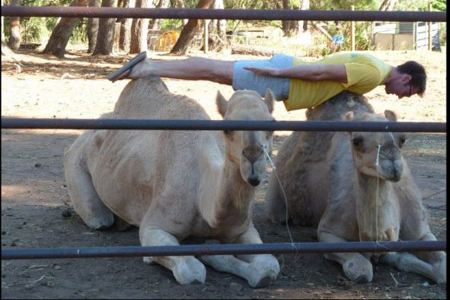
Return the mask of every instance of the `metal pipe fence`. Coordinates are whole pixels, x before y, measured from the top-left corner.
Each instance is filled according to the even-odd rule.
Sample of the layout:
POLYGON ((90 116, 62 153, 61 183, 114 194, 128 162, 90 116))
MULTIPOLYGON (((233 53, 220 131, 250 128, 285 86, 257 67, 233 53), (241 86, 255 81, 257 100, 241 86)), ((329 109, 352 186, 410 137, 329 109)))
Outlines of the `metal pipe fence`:
POLYGON ((16 129, 20 128, 35 129, 122 129, 145 130, 262 130, 273 131, 278 130, 301 131, 356 131, 379 132, 385 131, 392 132, 446 132, 446 123, 436 122, 420 123, 422 122, 378 122, 356 121, 347 122, 339 121, 250 121, 228 120, 175 120, 163 119, 159 120, 151 119, 37 119, 1 118, 1 128, 8 129, 16 129))
POLYGON ((337 20, 344 21, 394 21, 411 22, 415 21, 438 22, 446 22, 446 12, 440 12, 398 11, 367 11, 335 10, 331 11, 323 10, 284 10, 278 9, 272 10, 252 9, 184 9, 168 8, 164 9, 148 8, 79 7, 44 7, 10 6, 1 6, 1 16, 34 17, 70 17, 77 18, 82 17, 95 18, 153 18, 176 19, 208 19, 249 20, 312 20, 333 21, 337 20))
POLYGON ((153 256, 174 256, 197 255, 258 254, 309 253, 346 252, 379 252, 394 251, 398 252, 413 251, 435 251, 446 250, 446 242, 442 241, 400 241, 396 242, 388 241, 381 241, 379 242, 347 242, 327 243, 323 242, 283 243, 249 244, 210 244, 167 246, 152 246, 101 247, 61 248, 2 248, 1 253, 1 257, 6 260, 19 259, 69 258, 120 257, 153 256))
MULTIPOLYGON (((344 252, 433 251, 446 250, 446 241, 397 241, 392 242, 298 243, 234 244, 211 244, 147 247, 134 246, 122 247, 44 248, 2 248, 1 253, 2 259, 78 258, 103 257, 157 256, 239 254, 278 253, 311 253, 344 252)), ((332 11, 310 10, 253 10, 231 9, 216 10, 208 9, 164 9, 130 8, 58 7, 37 7, 1 6, 1 16, 68 17, 96 17, 103 18, 124 17, 128 18, 207 19, 272 20, 312 20, 373 21, 409 21, 446 22, 446 12, 434 12, 398 11, 392 12, 337 10, 332 11)), ((334 131, 446 132, 446 123, 428 122, 375 122, 293 121, 225 121, 203 120, 148 120, 126 119, 46 119, 1 118, 1 127, 5 129, 27 128, 33 129, 109 129, 172 130, 271 130, 334 131)))

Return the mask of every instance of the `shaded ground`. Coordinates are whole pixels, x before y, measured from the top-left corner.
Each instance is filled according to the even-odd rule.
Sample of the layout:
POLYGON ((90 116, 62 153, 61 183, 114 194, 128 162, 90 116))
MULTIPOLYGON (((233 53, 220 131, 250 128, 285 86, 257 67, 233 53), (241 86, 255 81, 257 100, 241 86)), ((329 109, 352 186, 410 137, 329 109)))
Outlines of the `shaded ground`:
MULTIPOLYGON (((374 282, 367 284, 354 284, 348 281, 337 264, 327 261, 319 254, 278 255, 282 270, 277 280, 271 286, 261 289, 252 289, 238 277, 208 269, 206 285, 180 286, 169 271, 157 265, 147 265, 139 258, 71 259, 2 261, 2 298, 260 298, 446 298, 446 287, 437 285, 420 276, 403 272, 381 265, 374 266, 374 282)), ((72 214, 63 175, 62 159, 64 150, 81 132, 73 130, 2 130, 2 177, 1 181, 2 247, 74 247, 139 245, 137 228, 122 233, 112 230, 99 232, 89 230, 77 215, 72 214)), ((127 57, 108 57, 92 58, 80 52, 73 52, 64 61, 26 51, 18 54, 23 65, 21 74, 16 72, 17 68, 10 59, 2 60, 2 116, 74 118, 96 118, 102 113, 110 111, 126 82, 109 83, 103 77, 128 59, 127 57)), ((429 211, 431 228, 440 240, 446 240, 446 134, 411 134, 404 148, 415 179, 424 197, 424 203, 429 211)), ((398 101, 392 96, 385 95, 382 87, 372 91, 368 96, 377 111, 381 112, 384 108, 394 109, 402 120, 446 122, 445 81, 445 55, 441 53, 415 52, 375 53, 395 65, 409 59, 416 59, 425 64, 430 72, 426 97, 398 101)), ((166 80, 169 88, 176 93, 185 94, 197 99, 215 119, 219 118, 212 101, 218 89, 227 97, 233 91, 228 87, 212 83, 166 80)), ((264 194, 267 184, 266 179, 258 191, 255 215, 255 224, 265 242, 289 242, 286 226, 268 224, 264 215, 264 194)), ((290 227, 294 241, 316 241, 316 231, 312 228, 290 227)), ((303 120, 304 111, 288 112, 277 102, 274 116, 279 120, 303 120)), ((275 136, 275 153, 289 132, 277 132, 275 136)), ((173 59, 163 55, 162 59, 173 59)))

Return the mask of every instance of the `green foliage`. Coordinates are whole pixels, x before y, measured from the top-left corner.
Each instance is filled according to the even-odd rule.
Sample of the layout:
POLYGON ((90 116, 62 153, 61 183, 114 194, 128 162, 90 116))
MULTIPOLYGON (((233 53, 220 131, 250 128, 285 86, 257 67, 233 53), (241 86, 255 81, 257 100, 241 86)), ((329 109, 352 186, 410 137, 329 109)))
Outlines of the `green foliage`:
MULTIPOLYGON (((59 19, 58 17, 20 17, 21 31, 21 36, 23 43, 43 43, 48 39, 52 31, 56 25, 59 19)), ((21 0, 21 6, 64 6, 70 4, 73 0, 21 0)), ((86 27, 87 21, 85 19, 75 27, 71 38, 71 42, 84 42, 86 39, 86 27)), ((5 18, 5 36, 7 40, 9 38, 10 26, 9 18, 5 18)))
POLYGON ((162 30, 181 30, 183 26, 183 24, 182 20, 176 19, 161 19, 160 25, 162 30))
POLYGON ((432 9, 436 11, 446 11, 446 0, 434 0, 430 3, 432 3, 432 9))

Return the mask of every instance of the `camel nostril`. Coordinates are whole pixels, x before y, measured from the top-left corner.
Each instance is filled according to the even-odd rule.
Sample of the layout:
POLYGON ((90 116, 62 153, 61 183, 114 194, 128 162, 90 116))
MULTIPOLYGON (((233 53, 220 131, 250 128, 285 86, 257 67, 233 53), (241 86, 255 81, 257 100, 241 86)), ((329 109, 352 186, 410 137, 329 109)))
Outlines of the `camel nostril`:
POLYGON ((250 185, 254 186, 258 186, 260 182, 259 178, 256 176, 249 176, 247 180, 250 185))

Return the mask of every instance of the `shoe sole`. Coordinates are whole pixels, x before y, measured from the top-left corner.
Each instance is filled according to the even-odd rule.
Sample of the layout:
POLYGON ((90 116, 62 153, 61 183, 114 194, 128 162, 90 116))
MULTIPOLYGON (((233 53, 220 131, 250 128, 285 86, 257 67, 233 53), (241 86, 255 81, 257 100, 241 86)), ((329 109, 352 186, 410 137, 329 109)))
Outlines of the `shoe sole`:
POLYGON ((146 59, 147 56, 145 51, 140 53, 120 68, 117 70, 111 73, 107 76, 107 79, 113 82, 114 82, 119 79, 121 79, 121 77, 127 73, 129 73, 134 66, 145 59, 146 59))

